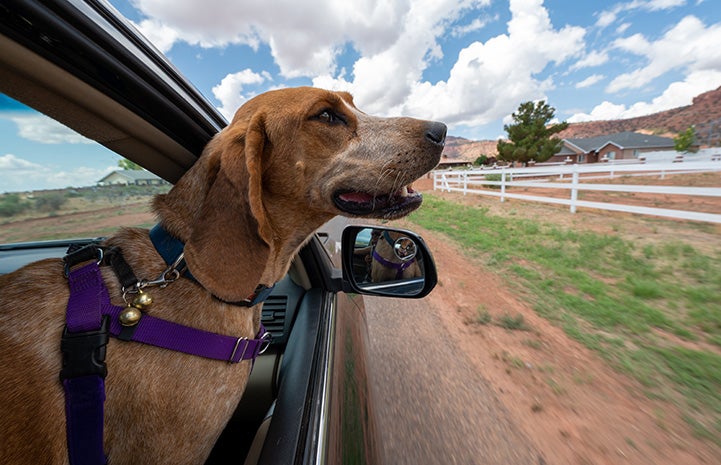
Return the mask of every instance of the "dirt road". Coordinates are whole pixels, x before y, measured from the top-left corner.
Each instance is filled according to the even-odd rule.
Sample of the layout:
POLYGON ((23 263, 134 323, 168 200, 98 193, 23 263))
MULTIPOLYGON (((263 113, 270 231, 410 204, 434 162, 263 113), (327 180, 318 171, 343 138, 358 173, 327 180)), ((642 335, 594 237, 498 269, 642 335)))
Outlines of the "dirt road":
POLYGON ((429 300, 411 301, 395 299, 365 298, 372 350, 371 364, 383 445, 384 463, 400 465, 461 464, 540 464, 545 463, 526 438, 511 422, 507 411, 496 397, 493 389, 459 348, 454 337, 446 331, 435 309, 431 307, 429 300))

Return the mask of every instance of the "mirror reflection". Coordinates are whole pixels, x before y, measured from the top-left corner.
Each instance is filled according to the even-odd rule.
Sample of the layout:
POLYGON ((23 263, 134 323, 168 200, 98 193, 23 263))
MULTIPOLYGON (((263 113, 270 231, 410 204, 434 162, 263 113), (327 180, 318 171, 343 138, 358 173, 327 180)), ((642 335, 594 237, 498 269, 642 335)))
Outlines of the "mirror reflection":
POLYGON ((396 295, 416 295, 423 289, 424 283, 423 269, 424 270, 422 255, 418 253, 418 247, 414 241, 399 231, 370 228, 359 230, 355 238, 353 258, 353 273, 355 281, 362 289, 380 291, 396 295))

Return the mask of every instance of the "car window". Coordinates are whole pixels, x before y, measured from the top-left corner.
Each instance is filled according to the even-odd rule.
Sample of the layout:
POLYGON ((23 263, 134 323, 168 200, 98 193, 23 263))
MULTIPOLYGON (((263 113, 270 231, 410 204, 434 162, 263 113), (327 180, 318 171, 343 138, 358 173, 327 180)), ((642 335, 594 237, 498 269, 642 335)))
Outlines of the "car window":
POLYGON ((127 160, 103 146, 4 94, 0 94, 0 243, 6 243, 84 237, 97 237, 106 235, 121 226, 151 226, 155 221, 148 204, 154 194, 169 190, 170 184, 127 160))

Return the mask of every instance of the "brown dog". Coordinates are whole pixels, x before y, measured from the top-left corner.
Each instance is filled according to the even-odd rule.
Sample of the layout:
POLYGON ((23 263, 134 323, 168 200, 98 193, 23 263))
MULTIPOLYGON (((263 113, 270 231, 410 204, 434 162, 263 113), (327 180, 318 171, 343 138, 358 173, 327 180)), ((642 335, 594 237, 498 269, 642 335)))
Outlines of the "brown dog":
MULTIPOLYGON (((243 309, 223 302, 243 300, 260 284, 273 284, 284 276, 295 253, 318 227, 337 214, 397 219, 419 206, 421 197, 405 186, 438 164, 445 136, 445 124, 405 118, 376 118, 357 111, 349 94, 309 88, 275 90, 254 98, 240 108, 230 125, 212 139, 199 159, 168 194, 156 197, 153 205, 159 221, 169 233, 185 243, 186 264, 198 282, 182 278, 163 289, 153 287, 154 304, 149 314, 211 332, 252 338, 258 333, 261 305, 243 309)), ((107 345, 107 364, 104 447, 111 464, 202 464, 239 401, 252 365, 247 361, 235 365, 112 338, 107 345)), ((48 259, 0 277, 0 464, 68 463, 63 391, 57 377, 61 369, 60 341, 69 294, 61 260, 48 259)), ((167 268, 149 239, 147 230, 123 229, 106 241, 106 245, 119 247, 138 278, 153 279, 167 268)), ((103 266, 102 275, 114 305, 123 305, 120 287, 113 271, 103 266)))
POLYGON ((421 268, 417 260, 415 243, 410 239, 397 232, 384 232, 378 239, 374 249, 371 255, 372 259, 371 264, 371 280, 375 283, 380 283, 394 280, 415 278, 422 275, 421 268))

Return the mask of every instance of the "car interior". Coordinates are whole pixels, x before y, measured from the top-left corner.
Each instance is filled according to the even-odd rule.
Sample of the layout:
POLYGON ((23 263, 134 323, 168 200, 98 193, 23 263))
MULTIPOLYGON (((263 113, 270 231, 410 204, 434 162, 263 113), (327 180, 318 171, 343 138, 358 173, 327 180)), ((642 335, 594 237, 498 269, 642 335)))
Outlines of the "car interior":
MULTIPOLYGON (((218 441, 206 464, 244 463, 249 465, 259 463, 266 437, 270 430, 273 436, 283 440, 265 454, 275 457, 267 463, 280 463, 293 456, 297 442, 302 432, 302 417, 296 413, 303 411, 310 382, 323 294, 317 283, 313 283, 302 259, 315 261, 310 247, 323 247, 313 242, 294 260, 288 275, 275 286, 271 295, 264 303, 261 320, 273 337, 269 349, 257 358, 243 396, 233 417, 218 441)), ((36 243, 5 245, 0 246, 0 274, 8 273, 34 261, 47 258, 62 258, 71 242, 59 240, 36 243)), ((84 244, 94 240, 71 241, 84 244)))
MULTIPOLYGON (((295 259, 288 275, 278 284, 263 307, 262 322, 273 335, 273 342, 267 351, 257 359, 244 395, 233 418, 222 435, 207 463, 212 464, 234 463, 288 463, 296 453, 295 446, 301 434, 303 417, 297 413, 304 411, 307 391, 312 388, 310 380, 324 294, 317 277, 330 262, 323 264, 317 263, 319 254, 326 255, 323 247, 317 239, 308 243, 295 259), (267 434, 277 438, 273 450, 261 450, 267 434)), ((0 92, 45 114, 171 182, 175 182, 194 161, 200 152, 186 148, 189 144, 181 144, 175 134, 195 131, 198 141, 219 129, 222 121, 215 128, 201 127, 189 114, 182 127, 158 128, 165 123, 154 116, 170 109, 178 116, 177 102, 165 102, 165 106, 144 106, 143 112, 123 105, 78 77, 5 36, 0 34, 0 92)), ((10 272, 30 262, 43 258, 62 257, 67 249, 67 240, 42 243, 0 247, 0 274, 10 272)), ((191 98, 188 113, 203 110, 191 98)), ((182 92, 182 86, 176 83, 176 92, 182 92)))

